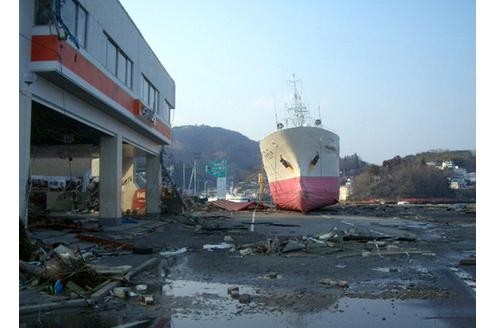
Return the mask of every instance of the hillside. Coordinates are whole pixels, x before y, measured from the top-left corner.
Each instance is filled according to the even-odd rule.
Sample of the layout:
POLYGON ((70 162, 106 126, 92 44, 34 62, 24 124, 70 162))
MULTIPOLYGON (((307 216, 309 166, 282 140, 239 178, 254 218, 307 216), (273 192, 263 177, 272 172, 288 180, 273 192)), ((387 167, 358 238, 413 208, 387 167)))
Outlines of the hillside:
POLYGON ((170 165, 175 165, 173 176, 178 185, 182 185, 182 173, 183 163, 185 163, 186 169, 186 187, 188 183, 194 159, 196 159, 197 165, 197 171, 198 189, 203 190, 205 181, 208 180, 209 186, 214 186, 214 178, 205 174, 205 165, 212 160, 221 159, 227 160, 228 166, 228 180, 236 182, 244 180, 256 179, 257 175, 261 168, 261 158, 258 143, 237 132, 218 127, 212 127, 203 125, 173 127, 173 142, 169 152, 168 161, 170 165))
POLYGON ((464 168, 469 172, 476 172, 476 156, 474 152, 469 150, 457 150, 453 151, 447 150, 432 150, 425 152, 419 153, 415 155, 411 155, 404 157, 404 161, 416 164, 424 163, 429 162, 435 162, 438 166, 444 161, 452 161, 456 165, 464 168))
POLYGON ((447 150, 424 152, 402 158, 398 156, 384 161, 382 166, 372 165, 365 166, 362 171, 354 180, 352 187, 353 192, 351 198, 355 200, 364 200, 380 198, 390 199, 399 198, 453 198, 466 201, 472 201, 475 196, 475 185, 470 185, 465 190, 456 190, 450 189, 450 179, 456 177, 455 169, 441 170, 437 168, 444 161, 450 161, 469 172, 476 172, 476 157, 474 151, 464 150, 451 151, 447 150))

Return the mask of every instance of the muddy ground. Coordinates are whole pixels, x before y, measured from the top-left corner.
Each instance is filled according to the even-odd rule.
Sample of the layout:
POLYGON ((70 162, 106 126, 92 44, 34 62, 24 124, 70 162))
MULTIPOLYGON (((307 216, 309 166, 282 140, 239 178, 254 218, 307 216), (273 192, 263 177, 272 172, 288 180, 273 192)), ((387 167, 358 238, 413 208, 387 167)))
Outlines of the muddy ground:
MULTIPOLYGON (((154 219, 146 218, 116 227, 106 227, 94 235, 130 243, 142 249, 152 248, 152 254, 137 254, 121 251, 98 253, 97 245, 79 242, 70 231, 53 231, 31 228, 31 236, 47 240, 63 240, 69 245, 79 244, 95 254, 92 264, 136 266, 152 257, 161 259, 160 265, 142 273, 126 284, 134 291, 137 284, 147 284, 147 294, 154 295, 153 304, 144 305, 141 298, 133 297, 123 300, 110 294, 97 304, 68 310, 44 311, 20 315, 21 327, 110 327, 137 322, 133 327, 148 327, 159 317, 164 326, 179 327, 250 327, 254 325, 278 327, 327 327, 331 324, 340 327, 474 327, 476 322, 475 293, 476 213, 472 206, 456 205, 416 206, 372 205, 366 206, 336 206, 304 215, 299 213, 269 210, 256 211, 252 225, 253 212, 197 211, 185 216, 162 216, 154 219), (205 244, 218 245, 222 243, 234 245, 225 249, 205 250, 205 244), (305 248, 285 253, 289 241, 305 248), (178 255, 168 256, 159 252, 175 251, 185 247, 188 251, 178 255), (239 292, 228 293, 229 287, 238 287, 239 292), (469 264, 460 266, 460 260, 469 264)), ((20 306, 50 301, 56 298, 39 292, 39 287, 21 283, 20 306)))

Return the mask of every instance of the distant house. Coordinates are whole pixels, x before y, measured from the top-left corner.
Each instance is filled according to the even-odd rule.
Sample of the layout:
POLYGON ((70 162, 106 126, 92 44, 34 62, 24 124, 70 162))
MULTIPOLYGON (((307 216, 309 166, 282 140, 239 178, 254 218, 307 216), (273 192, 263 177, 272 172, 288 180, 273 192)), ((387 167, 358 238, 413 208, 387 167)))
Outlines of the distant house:
POLYGON ((465 179, 471 182, 472 183, 476 183, 476 172, 471 172, 466 174, 465 179))
POLYGON ((454 189, 456 190, 461 188, 461 184, 458 182, 460 181, 452 180, 450 182, 450 189, 454 189))
POLYGON ((346 201, 350 194, 350 185, 346 184, 347 185, 340 186, 339 201, 346 201))
POLYGON ((453 169, 457 168, 453 162, 453 161, 448 160, 450 161, 443 161, 441 165, 441 169, 443 170, 448 169, 453 169))

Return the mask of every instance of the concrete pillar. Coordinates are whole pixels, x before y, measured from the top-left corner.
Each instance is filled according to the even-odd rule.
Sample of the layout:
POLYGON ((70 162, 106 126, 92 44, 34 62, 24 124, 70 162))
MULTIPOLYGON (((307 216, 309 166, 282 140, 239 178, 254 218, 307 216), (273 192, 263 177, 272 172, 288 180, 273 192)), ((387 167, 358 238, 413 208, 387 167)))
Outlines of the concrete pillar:
MULTIPOLYGON (((32 102, 31 87, 36 79, 36 75, 30 71, 31 53, 31 36, 35 6, 34 1, 25 0, 19 1, 19 100, 19 217, 27 227, 28 215, 28 185, 30 161, 31 116, 32 106, 32 102)), ((11 79, 9 83, 15 82, 11 79)))
POLYGON ((30 94, 25 90, 20 90, 19 97, 19 216, 26 226, 28 222, 28 192, 29 190, 28 181, 30 173, 30 154, 31 122, 32 100, 30 94))
MULTIPOLYGON (((122 211, 124 212, 128 210, 132 210, 132 204, 135 193, 137 189, 135 182, 134 161, 134 157, 124 155, 123 159, 122 182, 122 211)), ((124 145, 124 147, 133 147, 128 145, 124 145)))
POLYGON ((146 159, 146 208, 147 214, 157 214, 161 213, 161 170, 160 159, 158 155, 147 154, 146 159))
POLYGON ((121 200, 122 188, 121 184, 122 172, 122 137, 118 135, 114 137, 105 136, 100 138, 100 151, 99 186, 100 210, 99 215, 101 224, 120 224, 122 215, 121 208, 121 200))

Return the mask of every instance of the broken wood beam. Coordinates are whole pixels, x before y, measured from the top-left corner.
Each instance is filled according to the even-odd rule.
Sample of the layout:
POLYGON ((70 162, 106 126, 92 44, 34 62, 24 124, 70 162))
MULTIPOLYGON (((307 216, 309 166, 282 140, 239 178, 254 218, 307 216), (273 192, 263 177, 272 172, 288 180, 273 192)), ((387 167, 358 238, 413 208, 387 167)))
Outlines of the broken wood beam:
POLYGON ((99 232, 100 230, 96 228, 91 228, 85 227, 75 224, 53 223, 45 223, 43 224, 34 224, 29 226, 30 229, 46 229, 61 230, 66 229, 79 232, 99 232))
POLYGON ((132 270, 132 266, 128 265, 114 266, 103 265, 93 264, 88 264, 89 267, 99 274, 106 275, 123 275, 127 273, 131 268, 132 270))
POLYGON ((159 264, 160 263, 160 259, 156 258, 151 258, 135 268, 131 269, 122 279, 126 282, 130 282, 133 276, 151 267, 159 264))
POLYGON ((465 258, 467 259, 462 259, 459 261, 459 265, 462 266, 471 266, 471 265, 475 266, 476 264, 476 258, 465 258))
POLYGON ((58 302, 51 302, 40 304, 29 305, 19 306, 19 314, 22 315, 42 311, 49 311, 53 310, 71 308, 88 306, 94 303, 90 300, 82 299, 71 300, 58 302))
POLYGON ((92 242, 97 244, 111 247, 125 250, 129 250, 132 251, 134 247, 132 244, 109 239, 107 239, 90 235, 79 234, 75 236, 80 240, 92 242))
MULTIPOLYGON (((418 254, 431 253, 431 252, 423 250, 424 251, 416 250, 404 250, 400 251, 380 251, 380 253, 376 252, 368 252, 367 256, 388 256, 403 255, 418 254)), ((357 251, 359 252, 354 252, 350 253, 337 255, 336 258, 341 258, 359 256, 363 256, 361 251, 357 251)))
POLYGON ((19 260, 19 269, 21 272, 25 272, 29 274, 37 277, 41 277, 45 278, 45 271, 44 267, 40 267, 33 265, 21 260, 19 260))
MULTIPOLYGON (((129 328, 144 327, 143 325, 150 322, 150 319, 146 319, 148 320, 144 320, 136 321, 112 327, 113 328, 129 328)), ((146 327, 148 327, 147 325, 146 327)))
POLYGON ((90 296, 90 298, 96 301, 101 301, 109 292, 115 288, 120 286, 122 282, 118 281, 109 281, 100 288, 90 296))

